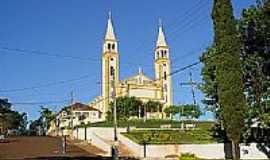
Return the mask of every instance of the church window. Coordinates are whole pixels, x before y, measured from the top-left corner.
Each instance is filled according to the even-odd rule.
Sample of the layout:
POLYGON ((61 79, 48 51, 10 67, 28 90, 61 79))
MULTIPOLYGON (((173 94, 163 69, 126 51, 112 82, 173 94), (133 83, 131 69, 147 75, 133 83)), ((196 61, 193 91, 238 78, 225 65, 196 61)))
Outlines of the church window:
POLYGON ((110 60, 113 61, 115 59, 111 58, 110 60))
POLYGON ((110 68, 110 75, 113 76, 114 74, 114 69, 112 65, 110 68))
POLYGON ((115 44, 112 44, 112 50, 116 49, 115 48, 115 44))
POLYGON ((167 80, 167 74, 165 70, 164 74, 163 78, 164 76, 164 80, 167 80))
POLYGON ((167 57, 167 52, 168 51, 164 50, 164 57, 167 57))
POLYGON ((161 51, 161 57, 163 58, 164 57, 164 53, 162 49, 161 51))
POLYGON ((111 50, 111 45, 112 44, 108 43, 108 50, 111 50))
POLYGON ((163 64, 164 67, 166 67, 166 64, 163 64))
POLYGON ((167 84, 164 84, 164 91, 167 92, 167 84))

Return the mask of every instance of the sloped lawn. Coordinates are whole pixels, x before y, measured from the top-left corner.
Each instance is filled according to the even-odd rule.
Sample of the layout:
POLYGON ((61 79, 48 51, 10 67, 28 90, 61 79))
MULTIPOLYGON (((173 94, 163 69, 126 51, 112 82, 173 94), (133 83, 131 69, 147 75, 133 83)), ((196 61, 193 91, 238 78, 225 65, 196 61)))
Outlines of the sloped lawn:
POLYGON ((137 143, 142 144, 145 142, 148 144, 200 144, 217 143, 211 135, 210 131, 203 129, 197 129, 195 130, 182 131, 176 130, 135 130, 131 132, 127 133, 123 133, 123 135, 124 135, 133 141, 137 143))
MULTIPOLYGON (((161 125, 171 125, 171 128, 181 128, 181 122, 177 121, 169 120, 165 120, 149 119, 144 122, 142 119, 133 119, 135 120, 123 121, 118 121, 118 127, 123 127, 132 126, 138 128, 160 128, 161 125)), ((199 128, 210 129, 213 124, 213 122, 205 121, 185 121, 186 125, 187 123, 191 124, 190 123, 196 124, 196 127, 199 128)), ((111 121, 103 121, 105 122, 100 122, 83 125, 79 126, 80 127, 113 127, 113 122, 111 121)))

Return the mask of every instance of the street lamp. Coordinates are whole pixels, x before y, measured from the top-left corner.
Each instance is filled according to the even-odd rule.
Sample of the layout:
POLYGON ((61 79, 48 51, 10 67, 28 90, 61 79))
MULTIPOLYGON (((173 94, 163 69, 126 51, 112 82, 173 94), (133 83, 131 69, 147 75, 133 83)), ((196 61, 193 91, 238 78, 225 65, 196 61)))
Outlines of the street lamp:
POLYGON ((113 91, 112 94, 113 101, 114 105, 113 106, 113 110, 114 126, 114 142, 112 146, 112 159, 114 160, 118 160, 118 147, 117 149, 118 144, 117 129, 117 114, 116 107, 117 109, 116 104, 116 92, 115 77, 115 73, 113 68, 112 73, 113 71, 112 76, 113 74, 112 79, 112 81, 111 82, 113 91))

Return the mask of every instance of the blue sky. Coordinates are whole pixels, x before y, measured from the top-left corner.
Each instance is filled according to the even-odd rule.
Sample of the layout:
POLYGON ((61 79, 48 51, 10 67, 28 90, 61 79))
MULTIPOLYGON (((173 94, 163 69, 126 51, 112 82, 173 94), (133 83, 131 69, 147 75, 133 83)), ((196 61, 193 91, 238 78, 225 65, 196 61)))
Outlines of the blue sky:
MULTIPOLYGON (((138 72, 138 68, 142 67, 146 75, 154 78, 153 57, 153 50, 157 36, 158 18, 162 19, 168 43, 171 49, 172 70, 178 69, 196 61, 204 49, 211 44, 213 37, 212 23, 211 18, 212 0, 172 0, 168 1, 162 0, 138 0, 134 1, 120 0, 52 0, 41 1, 33 0, 0 0, 0 7, 0 81, 0 97, 7 97, 14 105, 14 109, 28 113, 31 120, 38 117, 39 104, 20 104, 18 103, 40 102, 56 111, 68 103, 70 91, 74 90, 75 100, 87 103, 100 94, 101 87, 98 83, 101 79, 101 55, 102 43, 109 11, 112 11, 114 27, 120 45, 120 78, 122 79, 138 72), (18 91, 12 89, 17 89, 56 83, 58 84, 44 87, 18 91), (35 51, 35 53, 16 52, 14 49, 35 51), (68 83, 61 83, 61 81, 71 80, 82 77, 80 80, 75 80, 68 83), (48 55, 37 55, 36 51, 41 52, 48 55), (12 92, 2 92, 6 90, 12 90, 12 92), (60 103, 45 103, 56 101, 60 103), (58 55, 53 57, 47 54, 58 55)), ((187 81, 189 72, 192 71, 194 80, 201 83, 200 65, 177 74, 172 77, 174 89, 174 103, 192 103, 190 87, 181 87, 178 83, 187 81)), ((240 16, 242 9, 254 4, 256 0, 232 0, 236 18, 240 16)), ((196 89, 197 102, 203 99, 203 94, 196 89)), ((207 113, 201 119, 212 119, 211 113, 207 113)))

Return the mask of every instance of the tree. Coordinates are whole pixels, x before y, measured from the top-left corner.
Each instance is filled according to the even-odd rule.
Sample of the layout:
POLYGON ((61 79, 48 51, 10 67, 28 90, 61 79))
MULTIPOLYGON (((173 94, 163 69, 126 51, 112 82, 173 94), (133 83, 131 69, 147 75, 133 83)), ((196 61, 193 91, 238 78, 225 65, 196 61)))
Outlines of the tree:
POLYGON ((150 100, 148 101, 144 104, 146 111, 147 112, 152 112, 150 113, 157 112, 162 112, 162 104, 159 102, 150 100))
POLYGON ((202 101, 205 106, 205 109, 212 112, 214 115, 216 120, 215 124, 212 128, 213 136, 220 142, 224 142, 224 146, 225 154, 226 158, 230 158, 232 157, 232 153, 231 148, 232 148, 231 143, 228 137, 224 128, 222 113, 223 108, 221 106, 219 102, 218 90, 217 75, 217 62, 215 58, 216 57, 218 53, 216 48, 213 44, 211 47, 207 48, 207 49, 202 55, 200 59, 201 61, 204 65, 202 69, 201 73, 203 80, 203 81, 202 85, 200 85, 200 89, 204 94, 206 99, 202 100, 202 101))
MULTIPOLYGON (((132 116, 138 116, 143 113, 142 111, 143 111, 142 107, 143 105, 142 101, 139 100, 134 97, 130 97, 124 96, 126 97, 117 97, 116 100, 117 118, 117 119, 122 120, 127 120, 132 116), (141 110, 141 113, 140 112, 141 110)), ((111 108, 107 115, 107 120, 111 121, 112 119, 113 107, 114 104, 112 103, 111 102, 110 107, 111 108)))
POLYGON ((254 141, 258 143, 258 148, 266 154, 270 159, 270 152, 265 148, 270 147, 270 137, 268 136, 270 132, 270 108, 269 104, 270 100, 270 92, 269 88, 270 86, 269 75, 270 69, 269 65, 270 59, 270 0, 264 1, 258 1, 257 6, 252 6, 244 10, 243 9, 242 17, 239 23, 240 33, 242 45, 242 58, 244 71, 245 93, 247 98, 248 106, 248 111, 246 115, 247 120, 246 131, 244 135, 245 141, 250 142, 254 141), (257 127, 254 127, 254 123, 258 124, 257 127))
POLYGON ((170 106, 165 108, 164 111, 167 117, 169 117, 171 115, 172 118, 177 114, 180 112, 180 107, 177 105, 172 105, 170 106))
POLYGON ((176 114, 180 114, 182 116, 193 119, 196 118, 196 119, 200 117, 202 114, 202 113, 198 105, 188 104, 184 104, 186 105, 173 105, 166 108, 165 108, 164 112, 168 115, 172 114, 174 117, 176 114))
POLYGON ((30 122, 29 129, 30 135, 35 135, 33 136, 39 135, 40 131, 42 128, 43 124, 41 118, 39 117, 38 119, 30 122))
POLYGON ((44 129, 48 129, 50 126, 50 122, 55 119, 55 115, 49 108, 41 106, 40 109, 41 107, 40 114, 42 116, 40 116, 43 123, 43 127, 44 129))
POLYGON ((233 13, 232 5, 230 0, 214 0, 212 15, 214 26, 215 35, 214 42, 214 46, 216 49, 216 56, 214 57, 216 69, 216 74, 217 90, 218 100, 219 104, 222 109, 221 114, 225 130, 229 138, 232 142, 232 155, 234 160, 240 159, 240 152, 239 145, 242 132, 244 125, 244 114, 246 109, 246 105, 244 93, 244 89, 242 77, 241 62, 240 60, 241 46, 236 26, 236 22, 234 18, 233 13))
POLYGON ((25 113, 20 113, 11 109, 12 104, 8 102, 8 99, 0 99, 0 127, 1 127, 3 132, 5 133, 10 129, 15 129, 19 131, 25 131, 26 129, 27 122, 27 118, 25 113))
POLYGON ((259 127, 270 127, 270 123, 267 117, 270 117, 269 108, 266 104, 269 99, 269 94, 268 90, 270 85, 269 79, 263 74, 262 69, 267 69, 267 63, 270 59, 270 9, 266 6, 270 6, 270 2, 269 0, 264 3, 260 3, 259 2, 257 6, 253 6, 243 11, 241 20, 240 21, 240 30, 242 42, 242 56, 244 69, 245 85, 245 90, 249 106, 249 112, 248 119, 257 119, 261 122, 259 127), (264 64, 264 68, 261 68, 264 64))

